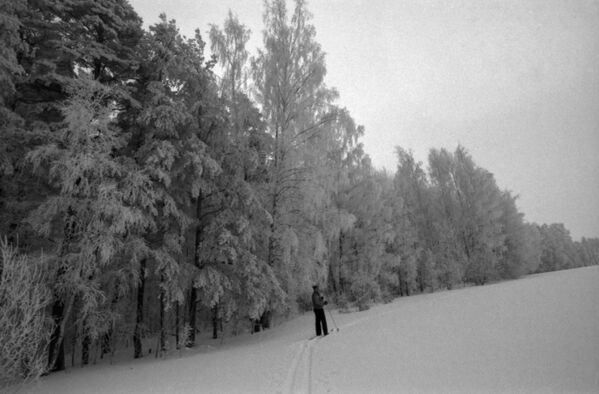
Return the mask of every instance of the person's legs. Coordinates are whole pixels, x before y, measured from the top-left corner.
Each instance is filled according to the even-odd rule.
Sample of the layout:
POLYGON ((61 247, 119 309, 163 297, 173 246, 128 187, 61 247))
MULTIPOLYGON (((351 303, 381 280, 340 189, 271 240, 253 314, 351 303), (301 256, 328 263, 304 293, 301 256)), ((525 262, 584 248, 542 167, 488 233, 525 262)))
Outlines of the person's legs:
POLYGON ((321 335, 321 331, 324 335, 328 335, 328 332, 326 318, 325 313, 323 309, 317 309, 316 311, 315 309, 316 321, 316 325, 317 335, 321 335))
MULTIPOLYGON (((315 315, 315 323, 316 335, 319 336, 321 335, 321 327, 320 323, 319 310, 315 309, 314 311, 315 315)), ((320 311, 322 311, 321 309, 320 311)))

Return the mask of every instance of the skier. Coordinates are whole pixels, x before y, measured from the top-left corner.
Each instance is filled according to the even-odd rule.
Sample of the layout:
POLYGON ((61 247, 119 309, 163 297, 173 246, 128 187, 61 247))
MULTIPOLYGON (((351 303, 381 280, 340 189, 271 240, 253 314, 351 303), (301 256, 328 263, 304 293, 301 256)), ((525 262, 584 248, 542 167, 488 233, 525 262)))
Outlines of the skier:
POLYGON ((315 313, 315 319, 316 335, 320 336, 322 332, 325 336, 329 334, 328 333, 326 318, 324 311, 323 306, 329 304, 324 299, 319 292, 318 285, 314 285, 313 288, 312 300, 314 313, 315 313))

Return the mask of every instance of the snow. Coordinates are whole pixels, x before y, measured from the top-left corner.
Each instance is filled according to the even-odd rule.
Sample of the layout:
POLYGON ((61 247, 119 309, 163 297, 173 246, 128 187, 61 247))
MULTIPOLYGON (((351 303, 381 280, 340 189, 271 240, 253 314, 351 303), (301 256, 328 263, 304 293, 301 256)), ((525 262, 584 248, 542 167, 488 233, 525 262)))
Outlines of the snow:
MULTIPOLYGON (((326 337, 308 340, 313 334, 313 314, 307 313, 266 332, 226 339, 222 344, 218 340, 188 352, 170 354, 166 359, 155 360, 152 356, 140 361, 129 360, 112 365, 95 365, 52 374, 18 392, 45 393, 315 393, 416 392, 527 392, 599 392, 599 266, 532 276, 518 280, 404 298, 360 312, 332 314, 340 330, 326 337)), ((327 313, 330 329, 335 326, 327 313)))

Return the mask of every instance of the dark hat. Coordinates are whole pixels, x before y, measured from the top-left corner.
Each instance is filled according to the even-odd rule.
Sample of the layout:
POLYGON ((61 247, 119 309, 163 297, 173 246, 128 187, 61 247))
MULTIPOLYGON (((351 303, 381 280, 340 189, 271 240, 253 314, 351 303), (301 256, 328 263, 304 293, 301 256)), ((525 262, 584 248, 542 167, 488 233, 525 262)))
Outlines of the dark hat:
POLYGON ((312 287, 313 289, 317 289, 319 286, 316 284, 315 283, 312 287))

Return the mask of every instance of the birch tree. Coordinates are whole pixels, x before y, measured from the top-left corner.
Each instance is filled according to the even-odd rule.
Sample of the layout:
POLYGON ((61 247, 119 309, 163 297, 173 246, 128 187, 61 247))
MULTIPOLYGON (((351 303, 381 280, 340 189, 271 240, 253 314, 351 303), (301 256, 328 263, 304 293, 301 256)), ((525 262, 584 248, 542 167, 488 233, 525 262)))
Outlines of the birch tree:
POLYGON ((269 132, 273 139, 273 146, 269 161, 269 180, 265 198, 272 220, 269 233, 267 261, 274 269, 285 290, 289 292, 292 283, 289 274, 297 262, 306 258, 299 255, 297 246, 300 245, 301 227, 307 226, 302 205, 305 200, 304 184, 312 179, 310 163, 306 162, 310 139, 324 131, 324 127, 336 120, 336 110, 329 105, 337 96, 335 90, 327 89, 323 82, 326 71, 324 55, 320 46, 315 40, 315 28, 310 23, 311 14, 307 11, 305 1, 296 0, 293 12, 289 17, 285 1, 276 0, 265 3, 266 10, 264 16, 265 27, 263 40, 264 46, 252 63, 252 71, 255 97, 262 111, 269 132))
MULTIPOLYGON (((230 11, 222 30, 213 24, 210 31, 212 46, 223 73, 221 81, 221 101, 228 110, 227 121, 220 125, 219 139, 213 139, 211 143, 218 152, 223 173, 218 182, 218 187, 212 199, 222 206, 210 217, 209 226, 220 240, 206 243, 209 247, 211 257, 205 259, 208 269, 212 270, 212 279, 203 278, 203 289, 215 288, 206 299, 206 306, 212 308, 219 318, 252 319, 257 327, 261 324, 266 327, 270 324, 265 316, 269 309, 280 304, 284 297, 279 282, 275 277, 271 266, 267 262, 267 250, 264 246, 264 234, 268 228, 270 217, 260 193, 266 181, 266 152, 271 149, 271 138, 266 132, 265 125, 258 110, 247 95, 248 53, 245 46, 249 38, 249 31, 230 11), (223 255, 223 250, 230 250, 223 255), (220 258, 213 252, 220 253, 220 258)), ((213 326, 214 337, 217 332, 213 326)))

